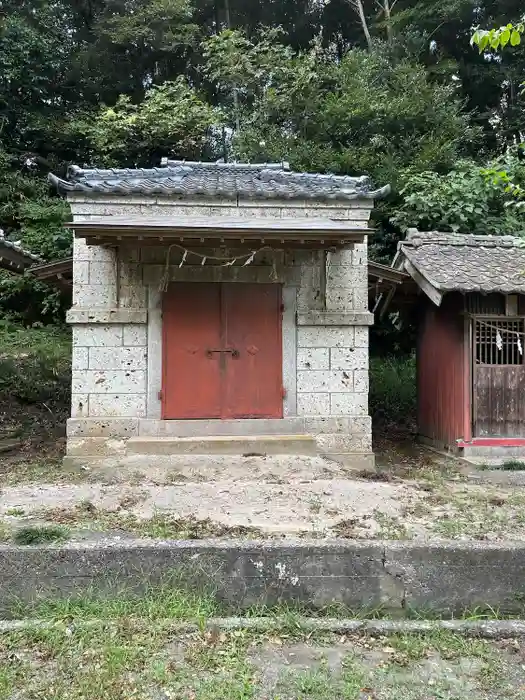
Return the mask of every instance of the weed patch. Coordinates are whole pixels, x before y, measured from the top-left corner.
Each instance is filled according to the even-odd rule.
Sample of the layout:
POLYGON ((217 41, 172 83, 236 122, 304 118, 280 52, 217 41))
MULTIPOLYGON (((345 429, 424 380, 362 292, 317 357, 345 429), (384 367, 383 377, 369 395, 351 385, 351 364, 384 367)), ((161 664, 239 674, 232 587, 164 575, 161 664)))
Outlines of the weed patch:
MULTIPOLYGON (((98 531, 119 531, 141 537, 159 539, 190 540, 224 537, 249 538, 263 538, 263 532, 257 528, 246 526, 229 526, 214 522, 210 519, 184 518, 178 518, 171 515, 158 513, 154 514, 152 518, 140 518, 133 514, 121 511, 111 511, 97 510, 90 501, 81 503, 76 507, 71 509, 63 508, 47 509, 39 512, 39 516, 47 521, 76 528, 98 531)), ((137 501, 124 498, 126 508, 135 505, 137 501)))
POLYGON ((12 536, 13 542, 18 545, 36 545, 57 542, 64 542, 69 538, 70 534, 69 530, 60 526, 43 526, 29 526, 21 528, 14 532, 12 536))
POLYGON ((403 357, 370 358, 370 386, 369 401, 370 409, 373 420, 376 425, 387 426, 392 424, 409 426, 415 422, 416 408, 416 371, 415 356, 403 357))

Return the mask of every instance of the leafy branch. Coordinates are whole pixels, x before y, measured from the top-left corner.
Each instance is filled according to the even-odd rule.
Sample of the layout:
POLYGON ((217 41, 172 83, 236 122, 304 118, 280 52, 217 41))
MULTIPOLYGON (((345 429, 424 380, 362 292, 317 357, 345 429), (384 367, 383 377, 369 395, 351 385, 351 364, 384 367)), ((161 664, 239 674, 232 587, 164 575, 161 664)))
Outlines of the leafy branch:
POLYGON ((491 50, 496 51, 503 49, 508 45, 513 47, 521 44, 521 36, 525 30, 525 18, 516 24, 510 23, 503 27, 486 30, 478 28, 472 36, 471 41, 471 45, 477 45, 480 53, 491 50))

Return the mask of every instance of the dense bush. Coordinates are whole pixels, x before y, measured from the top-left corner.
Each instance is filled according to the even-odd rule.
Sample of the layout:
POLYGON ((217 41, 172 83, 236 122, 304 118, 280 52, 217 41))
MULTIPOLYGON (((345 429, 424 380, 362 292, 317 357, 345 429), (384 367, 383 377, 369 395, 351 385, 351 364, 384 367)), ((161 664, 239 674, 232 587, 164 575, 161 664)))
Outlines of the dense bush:
POLYGON ((416 364, 414 355, 400 357, 370 358, 370 410, 375 426, 383 426, 396 425, 402 427, 411 427, 416 421, 416 364))
POLYGON ((0 321, 0 402, 4 407, 10 399, 27 404, 37 403, 68 404, 71 386, 71 340, 70 333, 67 329, 52 327, 27 329, 5 321, 0 321))

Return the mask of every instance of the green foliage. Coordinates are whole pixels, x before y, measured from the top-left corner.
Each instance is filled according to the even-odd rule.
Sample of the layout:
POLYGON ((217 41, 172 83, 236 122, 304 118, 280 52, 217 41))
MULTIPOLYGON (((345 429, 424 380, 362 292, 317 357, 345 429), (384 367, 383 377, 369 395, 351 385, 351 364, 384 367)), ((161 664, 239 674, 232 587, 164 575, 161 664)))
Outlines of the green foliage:
POLYGON ((55 403, 67 402, 70 392, 71 352, 70 331, 56 328, 23 328, 19 325, 5 321, 0 321, 0 400, 16 399, 24 403, 51 402, 55 403))
POLYGON ((416 365, 415 356, 395 357, 391 356, 384 358, 372 358, 370 364, 370 391, 369 398, 370 412, 376 425, 405 425, 416 421, 416 365))
POLYGON ((521 42, 521 36, 525 30, 525 25, 523 21, 515 25, 509 23, 505 26, 499 28, 487 30, 481 29, 477 29, 471 39, 471 43, 478 46, 479 52, 482 53, 485 51, 497 51, 504 48, 509 44, 513 47, 518 46, 521 42))
MULTIPOLYGON (((408 172, 401 193, 403 200, 393 213, 391 221, 404 231, 411 227, 415 227, 421 230, 440 230, 464 233, 517 235, 525 229, 525 215, 507 206, 509 198, 507 182, 503 179, 502 161, 497 161, 487 168, 481 167, 472 162, 465 162, 450 172, 444 175, 433 172, 408 172)), ((516 172, 522 169, 517 160, 508 158, 507 163, 516 172)))
MULTIPOLYGON (((46 260, 66 257, 71 254, 72 242, 71 230, 65 229, 63 223, 70 218, 69 208, 64 200, 50 196, 49 188, 33 160, 29 159, 29 165, 0 148, 0 226, 11 240, 20 241, 24 248, 46 260)), ((65 301, 60 293, 52 287, 40 283, 29 275, 21 276, 0 270, 0 316, 21 319, 29 323, 59 319, 63 316, 65 301)))
POLYGON ((54 542, 65 542, 69 537, 69 532, 66 528, 59 526, 43 526, 26 526, 19 529, 14 533, 13 538, 14 543, 18 545, 29 546, 44 544, 48 544, 54 542))
POLYGON ((217 110, 203 100, 184 78, 180 77, 176 81, 153 87, 147 92, 143 102, 135 105, 127 95, 120 96, 115 107, 109 108, 104 107, 92 121, 83 124, 83 131, 91 141, 99 162, 109 166, 139 165, 150 166, 164 156, 192 159, 203 157, 211 141, 211 129, 220 122, 217 110))
POLYGON ((119 0, 106 5, 98 20, 98 32, 100 37, 105 39, 109 43, 122 46, 127 49, 131 46, 141 46, 145 49, 149 47, 164 51, 171 51, 176 46, 191 42, 194 38, 197 27, 191 23, 192 15, 192 8, 188 0, 134 0, 119 0))
MULTIPOLYGON (((208 62, 206 70, 220 85, 236 85, 241 102, 242 128, 233 140, 233 150, 237 158, 258 161, 287 159, 295 169, 372 175, 377 182, 397 184, 399 171, 409 166, 419 170, 431 169, 448 170, 462 153, 471 150, 480 133, 471 127, 452 86, 432 83, 422 66, 407 58, 396 61, 380 48, 372 53, 354 49, 348 52, 336 63, 318 46, 302 54, 293 54, 286 47, 276 45, 264 34, 261 44, 248 41, 237 32, 229 32, 213 40, 207 50, 208 62), (241 71, 233 70, 238 65, 244 65, 241 71)), ((230 111, 230 124, 235 122, 230 111)))

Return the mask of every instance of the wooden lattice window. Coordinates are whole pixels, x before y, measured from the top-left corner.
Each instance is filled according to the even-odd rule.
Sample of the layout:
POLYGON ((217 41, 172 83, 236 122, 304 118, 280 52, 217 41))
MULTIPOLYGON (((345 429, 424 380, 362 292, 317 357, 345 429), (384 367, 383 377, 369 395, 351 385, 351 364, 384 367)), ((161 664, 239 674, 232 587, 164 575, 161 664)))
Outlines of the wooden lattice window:
POLYGON ((475 319, 475 359, 477 364, 492 365, 524 365, 523 349, 525 344, 525 319, 502 320, 493 318, 487 320, 475 319))

